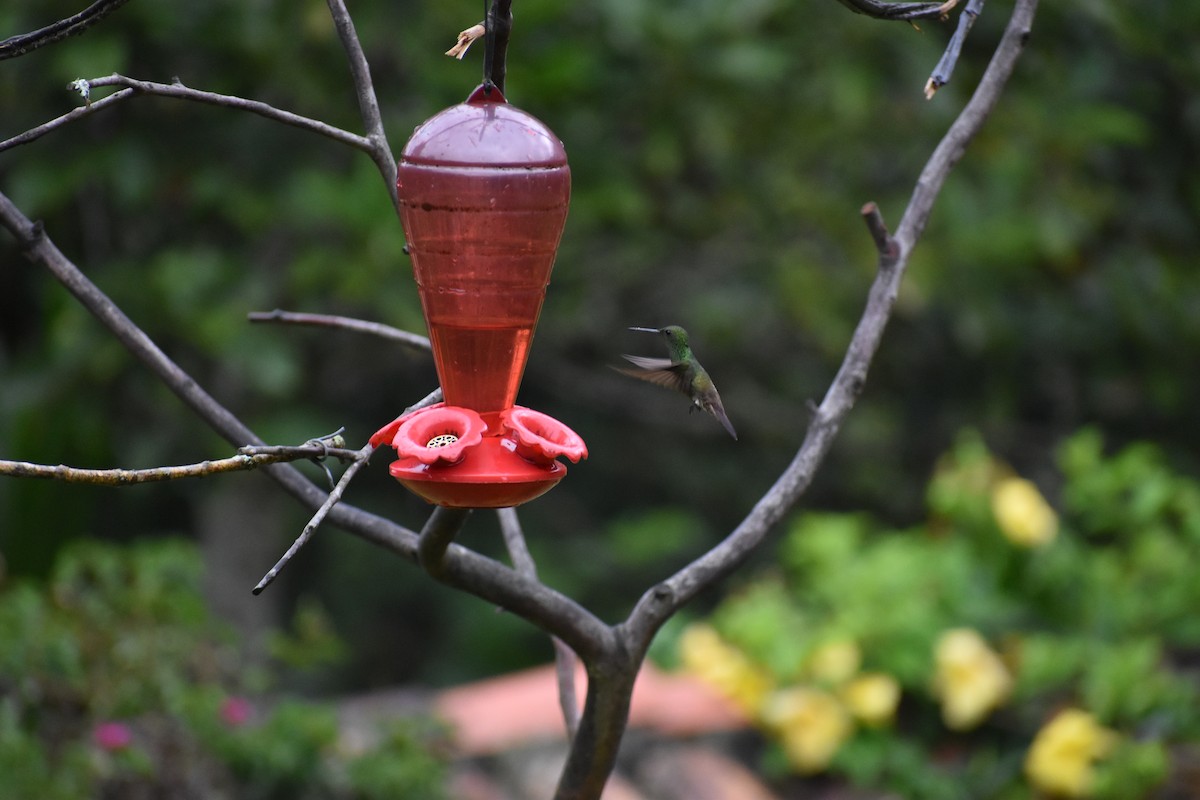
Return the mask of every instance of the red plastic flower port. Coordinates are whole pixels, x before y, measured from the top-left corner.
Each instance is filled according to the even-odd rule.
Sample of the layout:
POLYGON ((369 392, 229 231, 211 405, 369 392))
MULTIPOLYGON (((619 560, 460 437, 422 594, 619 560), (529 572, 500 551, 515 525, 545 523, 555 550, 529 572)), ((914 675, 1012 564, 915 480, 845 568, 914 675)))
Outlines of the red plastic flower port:
POLYGON ((466 450, 479 444, 487 427, 481 416, 471 409, 451 406, 437 406, 415 412, 400 424, 391 443, 401 458, 412 458, 426 466, 437 463, 452 464, 461 460, 466 450))
POLYGON ((587 447, 582 438, 570 428, 552 417, 534 410, 514 405, 501 414, 501 419, 516 447, 517 454, 534 463, 544 465, 551 463, 559 456, 565 457, 573 463, 577 463, 588 455, 587 447))

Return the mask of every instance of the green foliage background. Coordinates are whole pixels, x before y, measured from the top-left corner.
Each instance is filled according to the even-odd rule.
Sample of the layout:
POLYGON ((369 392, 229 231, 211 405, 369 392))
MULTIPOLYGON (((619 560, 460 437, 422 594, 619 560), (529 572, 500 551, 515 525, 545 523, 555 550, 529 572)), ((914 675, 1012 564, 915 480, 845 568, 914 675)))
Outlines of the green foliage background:
MULTIPOLYGON (((263 698, 271 683, 266 670, 246 667, 240 642, 206 610, 201 594, 201 562, 195 545, 167 538, 126 547, 82 541, 63 549, 47 582, 21 581, 0 594, 0 762, 7 796, 69 800, 90 797, 233 797, 261 800, 376 800, 403 796, 440 799, 445 776, 435 752, 443 731, 420 716, 390 722, 375 738, 352 748, 340 740, 336 708, 282 697, 263 698), (126 738, 104 745, 103 727, 119 726, 126 738), (255 692, 253 701, 240 693, 255 692)), ((276 638, 290 648, 327 649, 331 641, 277 632, 276 638)))
MULTIPOLYGON (((728 531, 787 463, 839 361, 872 279, 874 252, 857 210, 874 199, 894 225, 924 160, 980 76, 1009 8, 991 3, 973 30, 953 82, 928 103, 920 92, 951 31, 946 24, 882 24, 825 1, 602 0, 589 4, 519 0, 509 58, 509 99, 547 122, 566 143, 574 174, 572 210, 519 401, 557 416, 583 434, 593 453, 558 489, 522 512, 543 577, 611 617, 626 611, 646 582, 665 575, 728 531), (677 399, 607 370, 622 354, 655 348, 626 325, 687 326, 743 438, 737 443, 677 399)), ((1195 472, 1200 430, 1192 421, 1200 343, 1200 100, 1200 5, 1184 0, 1132 5, 1113 0, 1044 3, 1029 47, 997 111, 942 193, 865 393, 805 504, 824 509, 866 509, 899 526, 919 518, 932 465, 964 425, 975 425, 998 453, 1055 495, 1051 456, 1063 438, 1084 424, 1099 425, 1115 446, 1136 438, 1160 442, 1173 464, 1195 472)), ((0 185, 131 317, 265 439, 293 444, 343 425, 355 444, 435 385, 429 360, 349 334, 246 325, 245 312, 275 308, 346 314, 420 331, 423 325, 400 230, 375 169, 361 154, 245 113, 139 97, 0 156, 0 185)), ((217 1, 204 4, 131 2, 86 35, 0 65, 0 136, 14 135, 76 106, 67 82, 114 72, 256 98, 354 130, 360 126, 343 56, 323 4, 217 1)), ((0 239, 0 456, 82 466, 147 466, 227 455, 231 448, 205 429, 5 237, 0 239)), ((293 568, 292 593, 302 586, 328 605, 356 656, 339 680, 347 686, 414 676, 439 684, 548 658, 545 643, 518 621, 431 586, 407 566, 327 530, 293 568), (422 643, 404 657, 366 645, 380 633, 422 643)), ((110 538, 187 531, 207 482, 115 491, 12 480, 0 482, 0 548, 9 575, 45 575, 62 544, 84 535, 110 538)), ((420 121, 465 97, 479 77, 478 47, 461 64, 439 54, 481 13, 478 4, 357 1, 350 6, 371 62, 393 147, 420 121)), ((380 457, 349 499, 417 527, 427 510, 389 480, 380 457)), ((73 0, 18 0, 0 6, 0 35, 22 32, 78 11, 73 0)), ((465 534, 468 545, 497 552, 497 525, 479 514, 465 534)))
MULTIPOLYGON (((861 671, 891 676, 903 690, 895 718, 876 726, 861 726, 838 747, 829 768, 856 784, 915 798, 1029 798, 1032 790, 1021 768, 1037 731, 1062 708, 1083 709, 1121 737, 1102 760, 1088 798, 1164 798, 1190 795, 1195 743, 1200 740, 1199 688, 1195 666, 1200 640, 1195 614, 1200 598, 1192 567, 1200 553, 1200 483, 1173 472, 1157 447, 1141 443, 1106 458, 1101 434, 1088 428, 1064 442, 1056 458, 1063 482, 1062 515, 1050 540, 1028 547, 1009 540, 993 510, 995 486, 1010 474, 973 432, 965 432, 941 460, 927 489, 928 518, 903 529, 887 529, 868 514, 811 513, 799 515, 783 536, 778 559, 770 568, 740 575, 737 588, 718 605, 709 621, 778 690, 800 685, 838 692, 859 668, 833 681, 814 674, 816 652, 831 642, 851 642, 861 650, 861 671), (953 732, 939 718, 937 641, 947 630, 973 629, 999 650, 1014 683, 994 710, 953 732)), ((1056 753, 1061 762, 1087 757, 1082 744, 1056 753)), ((780 754, 768 751, 763 767, 791 771, 780 754)), ((657 646, 670 658, 672 634, 686 624, 679 620, 657 646)), ((768 717, 772 698, 750 713, 768 717)))

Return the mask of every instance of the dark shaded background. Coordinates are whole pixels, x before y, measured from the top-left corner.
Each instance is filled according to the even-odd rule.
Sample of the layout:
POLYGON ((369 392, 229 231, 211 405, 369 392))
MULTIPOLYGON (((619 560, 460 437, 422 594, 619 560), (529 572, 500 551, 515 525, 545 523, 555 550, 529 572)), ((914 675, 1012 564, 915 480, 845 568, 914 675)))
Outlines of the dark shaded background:
MULTIPOLYGON (((981 74, 1010 8, 994 1, 976 24, 953 81, 928 103, 920 93, 952 26, 874 22, 834 2, 605 0, 590 4, 519 0, 509 56, 508 98, 548 123, 566 143, 574 176, 571 214, 519 401, 563 419, 589 441, 592 458, 521 514, 543 578, 615 620, 651 581, 674 570, 732 528, 790 459, 807 425, 806 401, 820 398, 837 367, 873 275, 874 251, 857 209, 874 199, 894 225, 923 162, 981 74), (685 401, 610 371, 622 352, 654 353, 659 345, 626 326, 686 325, 742 437, 734 444, 711 419, 685 413, 685 401)), ((1135 438, 1158 441, 1182 469, 1196 471, 1200 330, 1200 96, 1200 5, 1182 0, 1132 6, 1112 0, 1044 4, 1030 45, 997 111, 943 190, 865 392, 803 507, 869 510, 898 526, 919 517, 931 465, 962 427, 978 427, 998 453, 1054 494, 1053 449, 1082 424, 1099 425, 1114 447, 1135 438)), ((398 222, 370 160, 330 141, 246 114, 157 98, 136 98, 0 156, 0 185, 163 348, 266 440, 295 444, 345 425, 352 447, 436 385, 430 359, 355 334, 246 324, 245 312, 276 308, 356 316, 419 331, 424 328, 398 222)), ((43 574, 62 543, 88 535, 119 540, 184 532, 205 540, 215 595, 226 616, 252 626, 284 614, 302 597, 323 602, 354 655, 326 684, 356 688, 411 678, 440 684, 548 659, 548 643, 523 623, 435 585, 409 566, 333 529, 324 531, 263 599, 248 591, 308 518, 260 475, 118 489, 0 480, 0 550, 8 576, 43 574)), ((0 139, 74 108, 70 80, 114 73, 252 97, 357 131, 360 125, 344 58, 323 4, 216 1, 205 4, 131 2, 87 34, 0 65, 0 139)), ((95 467, 187 463, 231 453, 6 237, 0 237, 0 457, 95 467)), ((460 63, 440 55, 482 13, 475 3, 353 2, 394 149, 421 120, 465 97, 479 79, 481 47, 460 63)), ((382 453, 347 499, 416 527, 428 510, 388 479, 382 453)), ((0 7, 0 37, 26 31, 78 11, 76 0, 19 0, 0 7)), ((465 544, 496 554, 500 541, 494 516, 479 513, 464 533, 465 544)))

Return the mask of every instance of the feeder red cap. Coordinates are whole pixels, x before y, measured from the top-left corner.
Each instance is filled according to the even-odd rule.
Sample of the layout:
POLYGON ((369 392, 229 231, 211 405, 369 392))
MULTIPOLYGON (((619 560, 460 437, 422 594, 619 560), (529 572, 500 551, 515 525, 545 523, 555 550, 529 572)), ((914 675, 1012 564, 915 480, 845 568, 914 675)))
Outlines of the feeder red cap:
POLYGON ((509 104, 499 90, 493 86, 482 85, 477 87, 464 103, 447 109, 431 118, 417 128, 403 150, 402 161, 413 164, 530 168, 535 167, 555 167, 567 165, 567 155, 559 138, 543 123, 531 115, 509 104))

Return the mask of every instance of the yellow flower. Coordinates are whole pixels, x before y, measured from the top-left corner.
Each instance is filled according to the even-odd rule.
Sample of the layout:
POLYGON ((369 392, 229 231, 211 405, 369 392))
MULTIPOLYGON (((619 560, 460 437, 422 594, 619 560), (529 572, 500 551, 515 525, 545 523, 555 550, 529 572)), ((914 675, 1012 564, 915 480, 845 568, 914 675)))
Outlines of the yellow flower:
POLYGON ((757 667, 739 651, 726 643, 712 627, 704 624, 692 624, 683 633, 679 643, 680 656, 684 669, 712 686, 750 715, 757 715, 766 696, 772 687, 772 680, 763 670, 757 667))
POLYGON ((935 654, 936 666, 935 689, 942 702, 942 715, 946 726, 956 730, 965 730, 975 727, 1006 699, 1012 686, 1012 677, 1000 658, 975 630, 962 628, 946 631, 938 641, 935 654))
POLYGON ((1025 773, 1034 786, 1047 793, 1068 797, 1087 797, 1091 791, 1093 780, 1093 761, 1111 752, 1116 743, 1117 735, 1111 730, 1097 724, 1092 715, 1077 709, 1068 709, 1059 713, 1036 734, 1025 762, 1025 773))
POLYGON ((845 709, 833 695, 823 690, 806 687, 793 687, 775 692, 768 697, 763 708, 763 722, 778 734, 789 762, 801 773, 814 773, 823 770, 853 731, 851 720, 845 709))
POLYGON ((1003 534, 1011 543, 1024 547, 1033 547, 1047 543, 1056 536, 1058 529, 1058 518, 1034 484, 1022 478, 1010 477, 999 480, 992 492, 991 503, 994 516, 1003 534))
POLYGON ((882 673, 864 673, 843 687, 840 694, 845 705, 854 717, 870 727, 880 727, 888 724, 893 720, 900 698, 901 689, 898 683, 892 676, 882 673))
POLYGON ((808 659, 808 673, 816 682, 839 685, 848 680, 857 673, 861 663, 861 652, 854 640, 844 639, 827 642, 815 649, 808 659))

